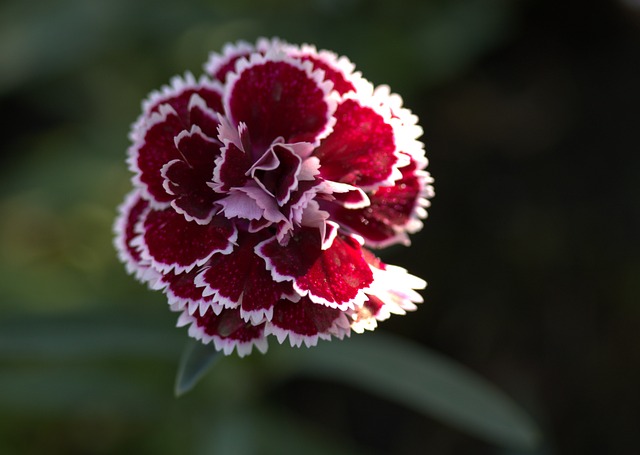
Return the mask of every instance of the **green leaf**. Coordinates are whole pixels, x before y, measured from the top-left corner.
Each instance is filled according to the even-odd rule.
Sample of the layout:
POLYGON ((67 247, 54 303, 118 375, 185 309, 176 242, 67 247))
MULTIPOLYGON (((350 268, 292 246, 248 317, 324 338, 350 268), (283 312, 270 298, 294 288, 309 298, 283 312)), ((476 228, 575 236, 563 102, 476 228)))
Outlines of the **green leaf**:
POLYGON ((435 418, 496 444, 519 449, 533 449, 539 441, 539 432, 533 421, 508 397, 498 389, 468 369, 436 353, 416 344, 383 334, 377 333, 370 336, 360 336, 341 342, 324 343, 311 350, 293 350, 275 349, 269 354, 283 373, 302 373, 345 382, 360 389, 373 393, 417 411, 435 418))
POLYGON ((220 358, 220 352, 215 350, 213 344, 204 344, 198 341, 190 340, 188 344, 185 348, 182 354, 175 383, 175 395, 179 397, 189 391, 194 387, 213 365, 216 360, 220 358))

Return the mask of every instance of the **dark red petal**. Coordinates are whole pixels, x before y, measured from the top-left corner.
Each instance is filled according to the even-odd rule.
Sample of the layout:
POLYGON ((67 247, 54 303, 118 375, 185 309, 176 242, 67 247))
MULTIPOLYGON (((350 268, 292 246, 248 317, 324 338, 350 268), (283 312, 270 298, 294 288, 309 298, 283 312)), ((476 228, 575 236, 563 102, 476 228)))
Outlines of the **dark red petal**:
POLYGON ((300 157, 293 152, 290 148, 277 144, 264 154, 251 168, 251 174, 265 191, 275 198, 280 206, 286 203, 290 198, 291 193, 298 185, 297 177, 300 171, 302 161, 300 157), (264 161, 264 166, 260 166, 264 161))
POLYGON ((400 241, 397 237, 398 233, 394 230, 394 226, 377 219, 373 207, 367 207, 363 209, 356 209, 352 210, 341 207, 336 207, 329 210, 332 218, 342 226, 357 234, 362 236, 367 242, 375 246, 380 245, 385 245, 389 243, 395 243, 396 240, 400 241))
POLYGON ((264 324, 255 326, 242 319, 238 309, 225 309, 217 316, 212 310, 208 310, 204 315, 200 315, 198 311, 194 315, 196 325, 204 331, 207 335, 242 342, 248 342, 262 337, 264 330, 264 324))
POLYGON ((242 41, 235 43, 227 43, 224 47, 221 54, 214 52, 211 53, 208 60, 204 65, 205 73, 223 83, 225 82, 227 74, 233 71, 236 63, 240 58, 247 57, 256 50, 253 45, 242 41))
POLYGON ((140 254, 138 249, 131 245, 131 241, 136 237, 135 227, 149 205, 148 201, 141 198, 139 192, 135 192, 127 197, 120 209, 120 217, 116 220, 115 231, 118 236, 116 240, 118 248, 121 254, 129 260, 139 264, 141 260, 140 254))
POLYGON ((145 214, 150 203, 141 197, 140 192, 136 190, 128 195, 125 200, 119 208, 119 215, 116 220, 114 226, 115 237, 114 244, 118 252, 119 259, 125 264, 128 272, 136 275, 137 278, 142 279, 144 274, 149 268, 149 262, 142 259, 139 248, 131 243, 138 235, 135 230, 136 225, 145 214))
POLYGON ((227 147, 223 150, 221 158, 217 161, 214 177, 216 184, 216 190, 223 193, 228 191, 233 187, 243 187, 248 179, 246 173, 252 164, 250 157, 233 143, 229 143, 227 147))
POLYGON ((326 179, 363 187, 372 186, 382 183, 392 175, 397 159, 395 152, 395 146, 393 128, 382 116, 369 107, 361 106, 356 100, 348 99, 339 105, 335 113, 336 121, 333 131, 328 137, 323 140, 314 154, 320 159, 321 164, 320 173, 326 179))
POLYGON ((203 288, 196 286, 194 281, 200 270, 195 269, 189 272, 177 274, 172 271, 164 275, 161 280, 167 287, 165 291, 169 297, 169 303, 172 304, 181 301, 182 304, 193 302, 211 302, 211 296, 203 296, 203 288))
POLYGON ((203 180, 192 180, 193 168, 189 167, 185 162, 176 160, 167 169, 165 174, 176 197, 172 203, 174 208, 180 213, 184 214, 188 220, 195 220, 201 223, 205 223, 214 215, 217 209, 213 203, 220 197, 211 188, 207 186, 203 180))
POLYGON ((213 170, 216 158, 220 153, 218 141, 204 136, 198 127, 193 127, 190 132, 184 131, 176 137, 176 145, 181 157, 167 164, 162 172, 166 179, 165 188, 177 198, 172 203, 178 211, 186 215, 188 219, 195 219, 201 222, 208 222, 215 211, 214 203, 220 196, 208 185, 213 177, 213 170))
POLYGON ((327 250, 321 250, 320 235, 317 229, 303 228, 294 235, 286 246, 281 245, 274 237, 258 245, 256 252, 265 259, 268 268, 276 281, 294 281, 294 288, 303 295, 309 294, 310 300, 335 308, 346 309, 359 299, 364 300, 363 290, 369 286, 373 279, 372 273, 362 254, 361 247, 356 241, 350 238, 337 237, 327 250))
POLYGON ((241 300, 242 315, 253 313, 256 319, 265 314, 270 316, 273 305, 285 294, 292 293, 291 284, 275 282, 265 267, 264 261, 254 253, 254 247, 266 237, 262 234, 256 234, 240 233, 237 241, 238 245, 231 255, 214 255, 208 263, 208 267, 198 278, 198 284, 207 288, 206 293, 216 293, 215 300, 229 307, 235 307, 241 300))
POLYGON ((234 71, 237 61, 243 57, 248 58, 251 54, 256 53, 264 55, 271 49, 280 49, 284 43, 276 38, 271 39, 259 38, 255 45, 242 41, 235 43, 227 43, 223 49, 222 54, 216 53, 211 53, 207 62, 204 66, 206 73, 222 82, 225 82, 227 74, 234 71))
POLYGON ((166 88, 164 93, 154 98, 147 108, 149 114, 159 111, 159 107, 164 104, 169 104, 176 112, 185 125, 185 127, 196 123, 190 119, 190 102, 193 95, 196 94, 201 97, 209 108, 216 112, 223 112, 222 97, 222 91, 220 87, 211 83, 207 84, 202 82, 198 83, 190 76, 185 81, 180 83, 181 87, 166 88))
POLYGON ((280 206, 289 200, 291 191, 297 187, 297 178, 301 164, 301 159, 289 149, 281 146, 275 146, 274 149, 280 162, 279 168, 272 174, 271 178, 278 183, 277 189, 274 194, 280 206))
POLYGON ((246 122, 254 149, 265 151, 277 137, 283 137, 287 143, 302 142, 314 142, 327 126, 330 114, 330 107, 325 95, 325 89, 309 73, 292 62, 284 61, 266 61, 252 64, 241 71, 237 78, 229 82, 230 86, 227 100, 228 113, 235 124, 246 122))
POLYGON ((356 187, 351 187, 354 188, 344 192, 336 192, 332 193, 332 197, 335 199, 335 203, 343 206, 347 208, 361 208, 370 205, 370 201, 368 197, 365 192, 356 187))
POLYGON ((197 94, 191 97, 189 105, 189 113, 188 124, 192 126, 196 125, 201 128, 203 133, 210 138, 217 138, 218 134, 218 128, 219 124, 218 113, 222 107, 219 103, 216 103, 216 108, 214 109, 210 106, 197 94))
POLYGON ((403 177, 392 186, 383 186, 373 191, 370 197, 374 214, 376 219, 391 224, 401 226, 408 222, 414 210, 421 191, 420 181, 415 174, 416 167, 413 161, 411 164, 400 169, 403 177))
POLYGON ((314 69, 322 69, 325 73, 325 79, 332 81, 334 85, 333 88, 340 94, 344 94, 355 89, 354 85, 346 79, 343 73, 333 66, 330 65, 327 61, 323 60, 318 56, 310 55, 303 55, 299 57, 302 60, 307 60, 312 62, 314 69))
POLYGON ((252 233, 255 233, 260 231, 264 229, 272 224, 272 222, 264 218, 256 220, 251 220, 248 227, 248 231, 252 233))
POLYGON ((329 204, 323 203, 323 208, 331 213, 333 219, 341 225, 362 236, 370 243, 383 246, 398 241, 402 241, 402 229, 411 219, 421 192, 420 180, 415 174, 416 167, 414 161, 411 164, 400 169, 403 177, 392 186, 381 186, 369 194, 370 206, 359 209, 351 209, 335 204, 329 204))
POLYGON ((163 87, 162 91, 153 93, 144 104, 144 111, 141 117, 135 124, 131 136, 135 143, 130 150, 130 167, 138 174, 137 178, 145 187, 149 196, 161 203, 169 202, 172 198, 162 187, 163 179, 159 172, 165 164, 179 157, 172 140, 183 130, 190 130, 192 125, 197 124, 207 135, 216 138, 218 121, 216 112, 222 112, 222 89, 215 83, 202 79, 198 82, 189 74, 183 78, 174 78, 170 87, 163 87))
POLYGON ((275 305, 273 318, 271 324, 280 329, 300 335, 307 336, 311 336, 326 333, 341 316, 343 311, 314 303, 308 297, 303 297, 300 301, 294 302, 287 300, 281 300, 275 305))
POLYGON ((178 327, 189 325, 189 335, 194 338, 206 344, 212 342, 217 350, 229 355, 236 349, 240 357, 250 354, 254 346, 263 353, 267 352, 268 344, 264 332, 264 324, 255 326, 241 319, 238 309, 222 310, 217 314, 209 307, 202 315, 198 310, 193 315, 184 309, 178 320, 178 327))
POLYGON ((194 266, 204 264, 214 253, 218 252, 226 254, 231 251, 237 235, 237 231, 234 225, 223 217, 215 216, 208 225, 200 225, 194 222, 187 222, 184 216, 170 208, 162 210, 151 210, 137 228, 142 232, 142 258, 146 257, 151 260, 155 268, 165 273, 174 269, 178 272, 191 270, 194 266))
POLYGON ((318 179, 318 180, 299 181, 296 190, 291 192, 290 198, 284 206, 283 210, 288 209, 300 204, 301 200, 305 197, 306 194, 310 192, 317 193, 319 189, 318 187, 322 184, 322 180, 318 179))
POLYGON ((372 273, 362 256, 360 244, 351 239, 337 237, 330 248, 324 251, 304 276, 299 277, 296 281, 297 286, 303 291, 308 290, 310 297, 313 301, 333 306, 342 307, 345 303, 356 299, 359 293, 371 283, 373 279, 372 273))
POLYGON ((161 173, 163 166, 172 160, 179 159, 180 155, 174 143, 174 138, 184 129, 184 125, 174 110, 166 106, 154 119, 152 124, 147 128, 140 144, 134 145, 133 155, 135 166, 134 171, 138 170, 138 180, 146 187, 148 194, 157 201, 162 203, 170 202, 174 197, 166 191, 163 185, 164 179, 161 173))
POLYGON ((225 61, 219 63, 219 67, 217 68, 215 72, 212 76, 221 82, 225 82, 227 74, 233 71, 236 63, 240 58, 247 57, 250 55, 250 52, 238 52, 237 54, 231 55, 226 57, 225 61))

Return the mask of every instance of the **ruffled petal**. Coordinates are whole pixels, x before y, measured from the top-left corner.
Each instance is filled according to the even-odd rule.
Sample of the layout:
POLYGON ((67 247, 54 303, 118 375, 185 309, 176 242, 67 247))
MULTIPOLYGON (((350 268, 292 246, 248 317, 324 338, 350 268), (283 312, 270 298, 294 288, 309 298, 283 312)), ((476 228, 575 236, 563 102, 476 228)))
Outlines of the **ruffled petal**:
POLYGON ((350 237, 337 237, 328 249, 322 250, 319 233, 316 229, 303 228, 291 238, 285 247, 274 238, 262 242, 256 248, 256 253, 264 259, 267 267, 276 281, 293 281, 295 290, 302 296, 308 295, 311 301, 333 308, 344 310, 364 302, 365 298, 364 292, 373 280, 372 272, 363 258, 360 244, 350 237))
POLYGON ((142 258, 139 248, 135 246, 133 241, 137 237, 136 226, 146 213, 149 206, 149 202, 141 197, 141 192, 136 189, 129 194, 118 209, 119 214, 114 224, 114 245, 118 253, 119 259, 125 264, 127 272, 136 276, 138 280, 152 282, 158 279, 160 275, 150 268, 150 262, 142 258))
POLYGON ((240 60, 237 65, 237 73, 230 73, 227 82, 227 90, 224 100, 227 114, 237 126, 241 121, 247 125, 253 148, 257 151, 254 156, 260 156, 278 137, 282 137, 286 143, 303 142, 314 143, 327 134, 331 126, 335 103, 328 95, 332 86, 331 82, 323 80, 321 71, 312 71, 311 63, 301 63, 282 54, 271 53, 264 56, 253 54, 250 61, 240 60))
POLYGON ((238 309, 224 310, 218 315, 209 309, 203 316, 197 312, 192 315, 187 311, 183 311, 178 320, 178 327, 189 325, 188 331, 190 336, 206 344, 213 342, 216 349, 223 352, 227 355, 231 354, 235 349, 240 357, 250 354, 255 346, 262 353, 267 352, 268 344, 264 332, 264 324, 254 325, 247 322, 241 317, 238 309))
POLYGON ((143 113, 133 127, 130 136, 133 142, 130 148, 128 161, 130 169, 135 173, 134 183, 142 188, 145 196, 158 207, 169 202, 174 198, 164 190, 161 170, 168 162, 181 158, 173 140, 182 130, 190 130, 193 125, 197 125, 206 135, 216 138, 218 126, 218 113, 222 108, 221 100, 222 88, 204 78, 199 81, 195 80, 192 75, 188 74, 183 78, 174 78, 170 86, 163 87, 161 91, 153 92, 143 104, 143 113))
POLYGON ((228 255, 217 254, 212 257, 196 280, 197 285, 202 287, 205 295, 211 296, 216 303, 226 308, 240 308, 240 317, 255 324, 272 319, 274 304, 285 295, 293 295, 291 284, 275 282, 265 267, 264 261, 254 253, 254 248, 260 240, 264 240, 264 234, 241 234, 238 239, 238 245, 232 254, 228 255))
POLYGON ((370 205, 360 208, 353 208, 346 204, 326 203, 322 205, 341 226, 363 237, 367 245, 379 248, 398 243, 409 245, 408 233, 416 232, 422 228, 422 220, 427 214, 425 208, 429 206, 429 198, 433 196, 433 189, 430 184, 432 180, 429 174, 418 169, 415 162, 411 161, 410 165, 400 168, 403 177, 392 186, 381 186, 373 190, 368 196, 370 205))
POLYGON ((370 200, 365 191, 355 186, 347 184, 329 181, 326 181, 322 184, 326 187, 326 192, 332 196, 330 197, 324 198, 324 200, 333 202, 348 209, 355 209, 367 207, 371 204, 370 200))
POLYGON ((162 169, 167 163, 180 158, 179 152, 176 148, 174 139, 184 128, 184 124, 175 110, 169 104, 160 106, 159 111, 153 114, 148 121, 145 131, 140 140, 131 147, 129 153, 130 157, 129 162, 131 170, 135 173, 134 184, 140 186, 147 198, 157 203, 168 203, 174 198, 172 194, 168 193, 164 186, 164 178, 161 173, 162 169))
POLYGON ((417 309, 416 304, 423 302, 422 296, 415 290, 425 289, 426 281, 410 274, 403 268, 386 264, 366 249, 363 249, 363 256, 370 266, 374 276, 374 280, 367 292, 367 301, 362 305, 348 312, 351 320, 351 327, 356 333, 361 333, 365 330, 374 330, 377 326, 377 321, 387 320, 392 314, 404 315, 408 311, 413 311, 417 309))
POLYGON ((185 124, 191 126, 191 127, 196 126, 209 138, 216 138, 219 125, 219 109, 223 108, 217 101, 215 109, 210 106, 211 101, 208 102, 203 99, 199 93, 194 93, 190 99, 188 107, 188 117, 185 121, 185 124))
POLYGON ((232 143, 223 149, 221 157, 217 159, 212 183, 210 184, 213 189, 222 194, 228 192, 231 188, 244 186, 248 179, 247 172, 252 163, 250 157, 244 151, 232 143))
POLYGON ((301 169, 302 159, 292 149, 281 144, 274 144, 249 170, 250 174, 266 193, 274 197, 280 207, 290 200, 291 192, 297 189, 298 185, 298 176, 301 169))
POLYGON ((316 47, 312 45, 303 45, 301 47, 290 45, 286 47, 286 54, 304 61, 310 61, 314 69, 319 69, 325 72, 325 79, 330 80, 333 84, 333 88, 338 94, 342 95, 355 90, 358 83, 361 79, 360 72, 354 73, 355 66, 348 58, 343 56, 339 57, 335 53, 325 50, 318 51, 316 47))
POLYGON ((316 346, 318 339, 330 340, 332 336, 341 339, 345 336, 349 336, 350 332, 349 321, 343 311, 314 303, 308 297, 303 297, 300 301, 280 300, 275 306, 272 320, 266 324, 265 334, 275 335, 281 344, 288 336, 291 346, 299 347, 304 343, 307 347, 316 346))
POLYGON ((190 131, 183 131, 175 137, 175 146, 179 153, 180 158, 170 161, 161 170, 165 190, 175 198, 170 203, 176 211, 184 215, 188 221, 194 220, 200 224, 207 224, 218 209, 213 203, 222 196, 213 191, 209 184, 212 179, 215 160, 220 153, 220 145, 218 141, 205 136, 200 128, 194 125, 190 131))
POLYGON ((284 42, 276 38, 271 39, 259 38, 256 45, 251 44, 244 41, 239 41, 236 43, 229 43, 225 44, 221 53, 211 52, 208 61, 204 64, 204 69, 207 74, 221 82, 225 82, 227 75, 235 70, 236 63, 242 58, 249 57, 252 53, 257 52, 263 55, 271 50, 283 48, 284 42))
POLYGON ((205 72, 213 78, 224 84, 227 74, 233 71, 236 63, 240 58, 247 57, 255 51, 255 47, 251 44, 244 41, 240 41, 236 43, 228 43, 223 46, 222 53, 212 52, 209 54, 209 58, 204 67, 205 72))
MULTIPOLYGON (((193 95, 197 95, 202 101, 202 103, 196 102, 197 110, 202 111, 203 106, 206 106, 205 111, 210 110, 216 112, 223 112, 222 105, 222 98, 223 88, 219 83, 211 81, 203 76, 197 81, 191 73, 186 73, 184 77, 177 76, 172 79, 169 85, 163 86, 160 90, 152 92, 143 103, 143 109, 142 118, 148 118, 154 113, 158 112, 161 105, 168 104, 173 108, 186 125, 196 124, 197 120, 192 118, 194 107, 193 95)), ((135 125, 132 134, 135 134, 135 125)), ((200 112, 194 115, 199 116, 200 112)))
POLYGON ((224 307, 213 302, 211 296, 203 294, 203 288, 196 286, 195 280, 201 270, 196 268, 188 272, 180 273, 171 272, 167 273, 160 279, 156 285, 157 288, 163 289, 168 298, 169 305, 173 311, 180 311, 187 310, 189 314, 193 314, 199 310, 203 315, 206 310, 211 309, 218 315, 224 307))
MULTIPOLYGON (((386 85, 382 85, 375 88, 371 96, 373 104, 377 105, 390 112, 391 116, 391 121, 394 128, 394 132, 398 149, 409 156, 417 165, 418 169, 424 169, 428 163, 424 150, 424 144, 417 139, 423 134, 423 130, 418 124, 418 117, 412 113, 409 109, 403 107, 403 102, 400 96, 391 92, 390 88, 386 85)), ((363 84, 358 87, 369 93, 372 87, 365 87, 363 84)))
POLYGON ((378 320, 383 320, 387 318, 389 313, 384 311, 384 304, 381 300, 374 296, 368 296, 368 300, 361 306, 357 308, 350 313, 351 322, 350 326, 353 331, 357 333, 362 333, 366 330, 372 331, 376 328, 378 320))
POLYGON ((336 123, 331 134, 321 142, 314 155, 320 159, 321 165, 320 172, 322 177, 328 180, 364 187, 373 187, 379 185, 392 183, 399 175, 397 169, 398 159, 393 129, 389 119, 372 107, 365 105, 357 99, 349 98, 339 104, 335 114, 336 123))
POLYGON ((233 245, 237 237, 237 229, 231 222, 224 218, 216 215, 208 225, 200 225, 194 222, 187 222, 183 216, 169 208, 160 210, 149 210, 137 225, 136 230, 140 234, 133 242, 140 247, 142 258, 150 261, 153 267, 164 274, 174 269, 177 273, 189 271, 194 267, 203 265, 214 253, 228 254, 232 251, 233 245))

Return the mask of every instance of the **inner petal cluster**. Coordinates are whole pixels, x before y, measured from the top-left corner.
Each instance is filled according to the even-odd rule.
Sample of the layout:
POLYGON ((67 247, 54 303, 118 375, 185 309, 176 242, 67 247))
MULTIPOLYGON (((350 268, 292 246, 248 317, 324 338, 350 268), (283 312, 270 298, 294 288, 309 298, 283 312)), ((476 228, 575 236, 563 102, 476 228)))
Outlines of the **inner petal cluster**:
POLYGON ((152 288, 166 293, 171 310, 179 313, 178 326, 188 326, 189 335, 228 354, 236 350, 241 357, 256 348, 265 353, 269 337, 298 346, 375 328, 378 321, 415 309, 421 298, 414 290, 424 288, 425 282, 400 268, 383 264, 370 249, 409 243, 408 235, 420 229, 433 191, 416 118, 386 86, 372 87, 346 58, 307 45, 295 46, 279 40, 260 39, 255 45, 242 42, 225 46, 222 53, 212 53, 199 80, 190 74, 176 78, 143 102, 141 115, 132 127, 128 161, 134 187, 121 206, 115 225, 115 245, 128 271, 152 288))

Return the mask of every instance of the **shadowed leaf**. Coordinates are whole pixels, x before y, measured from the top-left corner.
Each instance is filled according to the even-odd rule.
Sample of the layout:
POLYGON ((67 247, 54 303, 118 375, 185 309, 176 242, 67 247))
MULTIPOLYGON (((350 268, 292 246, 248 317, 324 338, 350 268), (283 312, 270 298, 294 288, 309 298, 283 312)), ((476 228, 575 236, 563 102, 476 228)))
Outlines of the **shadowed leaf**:
POLYGON ((310 350, 295 350, 275 349, 269 354, 281 372, 309 374, 316 378, 323 377, 348 383, 360 389, 365 390, 450 424, 493 443, 519 449, 535 448, 539 440, 539 432, 535 424, 508 396, 470 370, 422 346, 393 337, 378 333, 374 336, 359 336, 343 342, 324 343, 310 350))
POLYGON ((178 398, 192 389, 207 372, 217 359, 219 359, 221 353, 215 350, 213 344, 205 344, 191 339, 183 352, 181 358, 176 379, 175 390, 175 394, 178 398))

